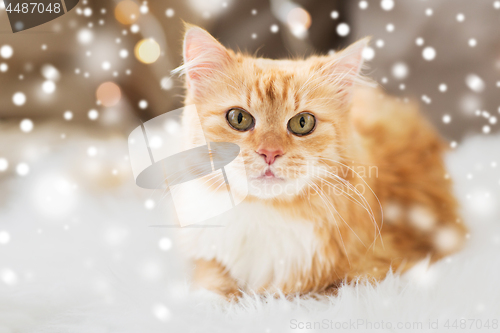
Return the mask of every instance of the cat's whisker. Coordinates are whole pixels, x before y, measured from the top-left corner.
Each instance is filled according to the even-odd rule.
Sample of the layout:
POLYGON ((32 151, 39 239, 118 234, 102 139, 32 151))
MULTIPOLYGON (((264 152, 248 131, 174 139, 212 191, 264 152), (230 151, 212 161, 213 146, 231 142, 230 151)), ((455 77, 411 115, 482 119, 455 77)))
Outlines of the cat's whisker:
POLYGON ((364 206, 368 213, 371 219, 374 224, 375 230, 374 240, 375 242, 377 233, 378 225, 375 216, 369 204, 366 199, 351 183, 335 174, 331 173, 331 177, 332 175, 336 180, 341 182, 347 187, 357 194, 360 199, 364 202, 364 206))
MULTIPOLYGON (((335 180, 342 183, 345 186, 358 195, 358 197, 362 200, 363 204, 360 203, 356 200, 348 193, 345 194, 349 196, 358 203, 366 210, 370 217, 373 223, 378 226, 376 222, 375 216, 369 204, 362 194, 349 182, 347 180, 343 179, 334 173, 333 173, 322 168, 318 170, 323 171, 334 178, 331 180, 335 180)), ((324 179, 330 186, 334 185, 330 183, 324 179)))
MULTIPOLYGON (((340 188, 336 186, 335 186, 324 179, 321 179, 326 182, 328 183, 326 184, 337 190, 338 190, 342 191, 342 195, 346 196, 346 199, 352 202, 357 204, 365 210, 370 218, 374 225, 374 241, 376 240, 377 234, 378 225, 377 225, 375 216, 369 204, 364 199, 360 193, 356 193, 360 199, 364 200, 363 203, 362 203, 355 199, 352 195, 340 188)), ((341 182, 337 179, 334 179, 338 181, 343 185, 351 189, 352 191, 352 188, 341 182)))
POLYGON ((322 191, 318 188, 317 190, 317 185, 312 182, 307 182, 307 183, 320 197, 328 210, 334 221, 334 224, 337 229, 344 252, 346 255, 347 260, 350 267, 350 261, 349 257, 340 229, 333 213, 330 209, 328 203, 320 191, 322 191), (316 186, 316 188, 314 187, 312 186, 316 186))
MULTIPOLYGON (((374 215, 370 207, 363 203, 357 200, 350 194, 344 190, 331 183, 325 178, 318 177, 319 180, 326 183, 326 184, 332 188, 342 191, 342 194, 347 196, 347 199, 352 202, 357 204, 369 213, 372 219, 374 215)), ((335 180, 337 181, 341 184, 345 186, 345 184, 344 184, 337 179, 335 178, 331 180, 335 180)))
MULTIPOLYGON (((322 170, 335 178, 332 179, 339 181, 340 182, 358 195, 359 198, 363 201, 364 205, 361 205, 366 209, 367 209, 370 215, 376 223, 373 211, 367 201, 364 197, 356 188, 356 187, 346 180, 335 174, 325 170, 322 170)), ((352 197, 351 195, 347 193, 347 195, 351 196, 352 197)), ((327 183, 329 182, 325 180, 327 183)), ((357 199, 356 202, 358 202, 357 199)))
MULTIPOLYGON (((378 233, 380 237, 382 246, 384 248, 383 240, 382 237, 381 233, 381 229, 383 226, 383 209, 380 201, 378 197, 373 190, 363 178, 355 171, 350 167, 344 164, 343 163, 332 159, 322 158, 323 160, 327 160, 341 165, 348 169, 358 176, 361 181, 365 184, 374 196, 378 203, 380 209, 381 219, 381 224, 379 228, 378 225, 375 220, 375 223, 377 230, 378 228, 378 233)), ((334 175, 343 181, 344 181, 348 182, 352 187, 352 184, 346 180, 337 175, 333 174, 334 175)), ((366 199, 361 195, 358 190, 358 192, 366 201, 366 199)), ((375 236, 374 242, 376 241, 376 237, 375 236)), ((353 185, 354 190, 357 191, 354 187, 353 185)))
MULTIPOLYGON (((343 218, 332 203, 331 202, 331 206, 339 216, 342 220, 347 226, 354 234, 362 244, 366 247, 366 246, 359 236, 356 233, 350 226, 343 218)), ((320 189, 322 192, 324 195, 324 191, 320 189)), ((319 187, 316 183, 315 185, 319 188, 319 187)))

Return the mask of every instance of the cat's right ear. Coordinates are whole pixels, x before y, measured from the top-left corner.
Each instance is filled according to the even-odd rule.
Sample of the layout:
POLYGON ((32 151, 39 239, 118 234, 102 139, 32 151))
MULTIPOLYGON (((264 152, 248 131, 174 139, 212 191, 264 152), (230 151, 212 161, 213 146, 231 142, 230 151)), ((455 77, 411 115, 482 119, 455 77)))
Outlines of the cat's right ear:
POLYGON ((231 60, 231 55, 225 47, 221 44, 206 31, 196 26, 186 25, 187 30, 185 34, 183 49, 184 64, 180 68, 187 76, 188 89, 198 85, 206 78, 210 78, 215 73, 222 70, 227 63, 231 60))

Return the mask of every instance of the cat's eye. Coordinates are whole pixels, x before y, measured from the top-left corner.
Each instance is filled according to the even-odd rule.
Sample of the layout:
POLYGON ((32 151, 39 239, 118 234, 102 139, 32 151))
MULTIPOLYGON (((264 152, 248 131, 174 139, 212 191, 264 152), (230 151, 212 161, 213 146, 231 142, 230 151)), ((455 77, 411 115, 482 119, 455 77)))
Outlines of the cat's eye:
POLYGON ((302 112, 291 118, 288 123, 288 130, 294 134, 298 136, 302 136, 310 134, 314 130, 316 122, 315 117, 311 114, 306 112, 302 112))
POLYGON ((233 108, 228 111, 226 115, 227 120, 230 126, 234 129, 240 131, 245 131, 249 130, 253 128, 255 122, 253 116, 249 113, 244 110, 237 108, 233 108))

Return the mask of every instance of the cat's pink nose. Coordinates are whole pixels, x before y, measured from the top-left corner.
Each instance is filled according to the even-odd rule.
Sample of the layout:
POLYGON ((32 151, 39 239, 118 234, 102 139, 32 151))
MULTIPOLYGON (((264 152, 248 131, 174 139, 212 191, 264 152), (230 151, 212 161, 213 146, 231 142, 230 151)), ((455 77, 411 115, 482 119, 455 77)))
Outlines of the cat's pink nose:
POLYGON ((281 150, 272 150, 264 149, 261 149, 257 150, 258 155, 259 154, 264 158, 267 164, 271 165, 275 162, 276 158, 283 155, 283 151, 281 150))

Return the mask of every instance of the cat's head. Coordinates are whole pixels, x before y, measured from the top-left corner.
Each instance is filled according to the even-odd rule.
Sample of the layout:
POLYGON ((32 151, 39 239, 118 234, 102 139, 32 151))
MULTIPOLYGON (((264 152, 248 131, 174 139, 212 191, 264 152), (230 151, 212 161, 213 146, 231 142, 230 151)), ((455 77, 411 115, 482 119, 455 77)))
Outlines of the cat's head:
MULTIPOLYGON (((199 27, 188 26, 184 41, 184 65, 180 67, 186 78, 186 105, 196 104, 206 141, 236 143, 241 149, 245 163, 249 195, 260 198, 282 198, 296 196, 315 180, 315 172, 331 160, 342 160, 347 154, 351 126, 349 116, 353 87, 361 79, 359 74, 362 63, 362 52, 367 42, 366 38, 331 56, 315 56, 302 60, 274 60, 254 57, 234 52, 224 47, 207 32, 199 27)), ((193 133, 186 129, 191 134, 189 139, 195 141, 203 137, 203 133, 193 133)), ((186 120, 184 126, 189 126, 190 121, 186 120)))

